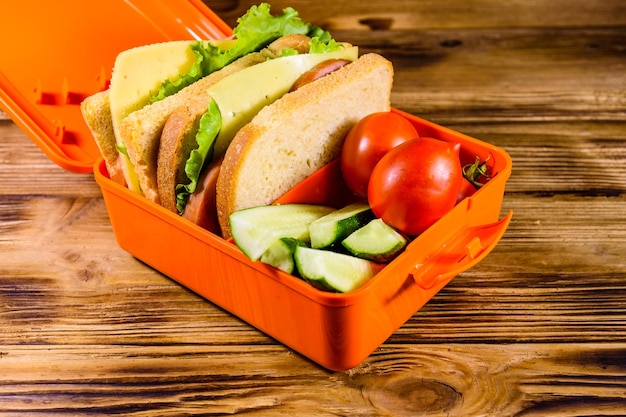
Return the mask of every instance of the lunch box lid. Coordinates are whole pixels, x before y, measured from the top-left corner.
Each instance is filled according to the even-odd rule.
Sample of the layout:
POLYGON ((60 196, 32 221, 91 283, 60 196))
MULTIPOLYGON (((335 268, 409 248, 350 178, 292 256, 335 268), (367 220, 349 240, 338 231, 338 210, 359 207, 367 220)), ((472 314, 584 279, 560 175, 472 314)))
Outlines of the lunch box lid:
POLYGON ((231 35, 233 30, 200 0, 103 0, 79 2, 64 0, 58 2, 46 0, 31 0, 27 4, 5 7, 0 15, 0 33, 3 40, 0 45, 0 108, 57 164, 67 170, 80 173, 91 173, 100 153, 80 111, 80 103, 86 97, 107 88, 116 56, 119 52, 137 46, 164 41, 190 39, 219 39, 231 35))

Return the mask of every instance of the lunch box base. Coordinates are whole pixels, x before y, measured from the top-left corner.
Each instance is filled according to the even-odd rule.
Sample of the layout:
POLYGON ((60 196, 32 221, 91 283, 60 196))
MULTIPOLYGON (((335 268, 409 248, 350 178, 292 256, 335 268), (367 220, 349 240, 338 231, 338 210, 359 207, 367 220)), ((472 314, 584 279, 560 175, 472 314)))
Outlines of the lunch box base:
MULTIPOLYGON (((500 239, 510 220, 511 214, 497 222, 505 184, 510 167, 508 155, 499 149, 399 111, 415 124, 420 135, 461 142, 465 159, 490 156, 497 175, 490 183, 470 198, 464 200, 438 222, 410 243, 405 251, 362 287, 350 293, 342 294, 320 291, 302 280, 259 262, 252 262, 234 244, 187 221, 110 180, 103 160, 95 165, 95 178, 101 188, 116 238, 121 247, 138 259, 317 363, 331 370, 344 371, 357 366, 457 275, 477 263, 486 256, 500 239)), ((311 176, 280 199, 281 203, 298 202, 341 205, 340 197, 346 195, 337 160, 311 176)))

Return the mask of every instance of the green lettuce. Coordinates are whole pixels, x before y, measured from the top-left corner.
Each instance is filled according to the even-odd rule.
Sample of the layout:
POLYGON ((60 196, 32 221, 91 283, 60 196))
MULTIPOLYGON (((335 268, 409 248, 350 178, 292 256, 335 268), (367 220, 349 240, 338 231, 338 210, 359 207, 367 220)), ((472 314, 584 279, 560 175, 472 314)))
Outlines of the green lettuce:
POLYGON ((128 152, 126 145, 122 142, 120 143, 116 143, 115 147, 118 152, 125 155, 127 157, 129 157, 128 152))
POLYGON ((309 53, 313 54, 318 53, 327 53, 334 52, 343 48, 345 46, 342 44, 337 42, 331 38, 327 31, 323 36, 316 37, 312 37, 309 43, 310 48, 309 53), (325 35, 328 34, 328 36, 325 35))
POLYGON ((221 113, 215 101, 211 99, 207 110, 200 119, 198 132, 196 136, 197 148, 192 150, 185 166, 185 172, 189 180, 188 184, 177 184, 176 191, 177 208, 180 213, 183 212, 190 195, 195 192, 202 169, 207 161, 211 161, 213 156, 214 144, 221 128, 222 120, 221 113))
POLYGON ((150 98, 150 103, 156 102, 176 93, 185 87, 195 82, 206 75, 206 71, 208 55, 207 55, 205 46, 202 42, 198 41, 191 44, 190 48, 196 56, 196 60, 187 73, 183 74, 179 74, 178 78, 171 80, 165 80, 160 87, 157 93, 150 98))
POLYGON ((258 51, 280 37, 290 34, 301 34, 320 38, 324 40, 330 39, 330 34, 318 27, 306 22, 299 17, 297 11, 290 7, 284 9, 281 16, 272 16, 270 12, 270 4, 262 3, 257 6, 252 6, 243 16, 239 18, 236 26, 233 30, 233 34, 236 39, 236 43, 231 49, 222 49, 212 43, 199 41, 193 43, 191 47, 196 57, 196 61, 188 72, 180 75, 175 80, 165 80, 155 95, 149 100, 153 103, 177 92, 201 78, 224 67, 233 61, 251 52, 258 51))

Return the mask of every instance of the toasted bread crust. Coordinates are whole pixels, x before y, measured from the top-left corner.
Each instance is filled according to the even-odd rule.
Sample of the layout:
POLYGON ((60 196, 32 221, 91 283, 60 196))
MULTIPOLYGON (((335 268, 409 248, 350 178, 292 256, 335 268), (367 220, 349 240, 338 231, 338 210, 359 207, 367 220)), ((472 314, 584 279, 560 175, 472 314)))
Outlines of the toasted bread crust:
POLYGON ((366 54, 354 62, 285 96, 261 110, 251 122, 239 131, 225 154, 217 185, 217 206, 219 222, 224 238, 231 237, 228 219, 231 213, 237 210, 253 206, 270 204, 291 188, 321 167, 339 156, 345 135, 356 122, 366 115, 374 112, 390 110, 390 96, 393 79, 393 67, 389 61, 377 54, 366 54))
POLYGON ((82 115, 96 142, 105 162, 110 178, 121 185, 125 185, 125 181, 124 174, 119 159, 119 153, 116 147, 116 141, 112 124, 112 118, 109 105, 109 95, 108 91, 102 91, 85 98, 80 106, 82 115))
POLYGON ((176 204, 176 185, 188 182, 184 170, 187 159, 191 152, 197 145, 195 138, 202 112, 206 111, 207 105, 203 101, 193 100, 175 110, 168 119, 163 128, 159 147, 157 167, 157 182, 161 205, 171 211, 178 212, 176 204))

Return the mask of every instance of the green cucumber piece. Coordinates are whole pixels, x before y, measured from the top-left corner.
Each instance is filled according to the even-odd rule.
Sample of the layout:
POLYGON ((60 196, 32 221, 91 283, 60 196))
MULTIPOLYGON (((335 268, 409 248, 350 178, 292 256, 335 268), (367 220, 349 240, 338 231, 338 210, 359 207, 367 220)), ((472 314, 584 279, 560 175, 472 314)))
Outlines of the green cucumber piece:
POLYGON ((352 233, 347 238, 342 241, 342 245, 352 254, 358 257, 380 263, 385 263, 390 261, 403 251, 407 243, 407 239, 392 227, 388 225, 381 219, 376 218, 366 225, 352 233))
POLYGON ((263 254, 260 258, 260 261, 264 263, 275 267, 289 274, 293 274, 295 268, 294 253, 297 246, 307 246, 304 242, 298 239, 290 238, 280 238, 273 243, 263 254))
POLYGON ((372 211, 368 204, 364 202, 357 202, 346 206, 327 215, 313 222, 309 225, 310 240, 312 248, 324 248, 329 246, 338 241, 342 240, 374 218, 372 211))
POLYGON ((343 293, 349 292, 358 288, 374 276, 378 271, 376 264, 367 260, 326 250, 306 247, 298 246, 294 253, 294 257, 297 269, 301 276, 312 285, 320 289, 343 293))
POLYGON ((311 222, 326 215, 335 209, 322 205, 302 204, 293 204, 259 206, 240 210, 231 214, 229 218, 231 234, 236 245, 253 261, 257 261, 270 246, 277 240, 284 237, 289 237, 309 242, 309 232, 308 227, 311 222))

